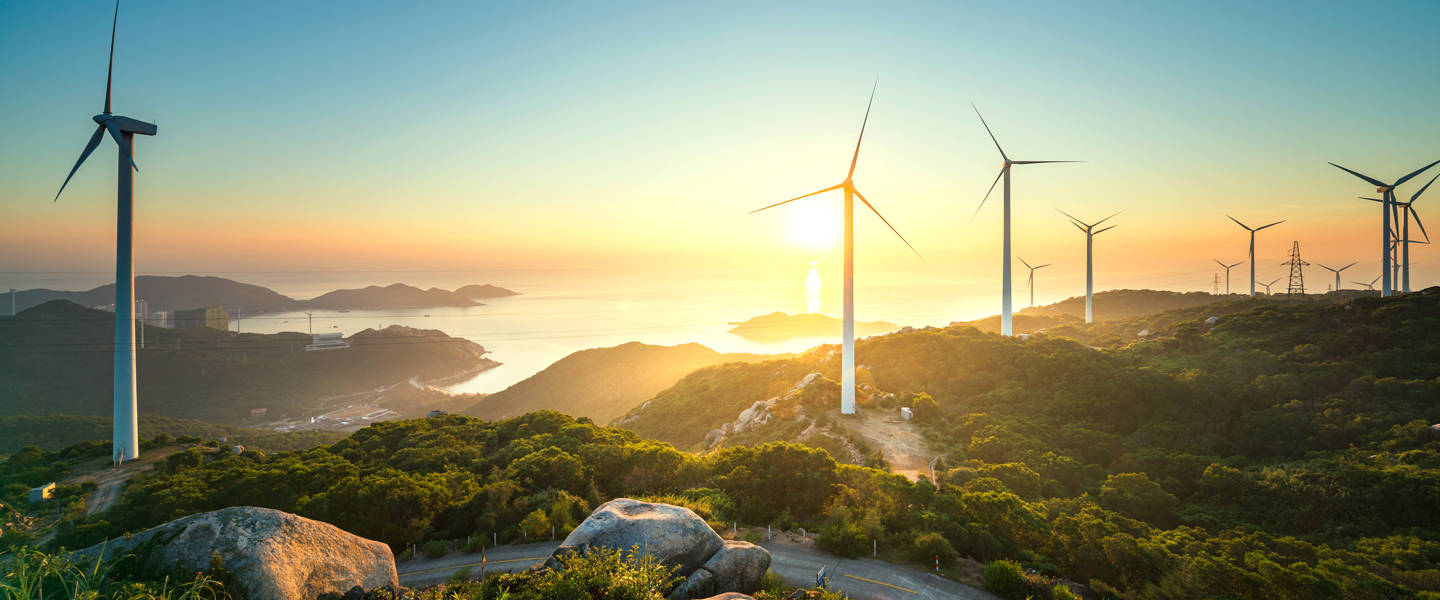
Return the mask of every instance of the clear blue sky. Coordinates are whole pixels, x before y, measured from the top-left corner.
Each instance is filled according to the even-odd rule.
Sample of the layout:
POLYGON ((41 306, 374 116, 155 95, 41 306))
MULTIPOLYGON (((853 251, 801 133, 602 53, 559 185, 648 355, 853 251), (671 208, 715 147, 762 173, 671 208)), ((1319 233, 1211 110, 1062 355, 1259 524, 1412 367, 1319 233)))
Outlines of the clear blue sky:
MULTIPOLYGON (((870 85, 880 81, 856 183, 935 265, 998 257, 998 203, 969 220, 1000 164, 969 103, 976 102, 1013 158, 1092 161, 1016 170, 1016 229, 1020 254, 1073 260, 1078 236, 1051 207, 1092 219, 1128 207, 1106 249, 1115 268, 1137 274, 1206 268, 1210 257, 1243 261, 1244 237, 1223 214, 1260 221, 1291 219, 1260 251, 1278 257, 1298 238, 1315 259, 1378 264, 1378 210, 1355 199, 1367 186, 1325 164, 1329 160, 1387 179, 1440 158, 1440 2, 1248 2, 800 3, 574 3, 158 2, 138 0, 121 5, 115 72, 115 112, 159 123, 160 136, 139 141, 139 271, 253 268, 376 268, 767 263, 834 258, 834 248, 806 246, 798 216, 836 209, 837 197, 784 213, 744 216, 748 210, 836 183, 843 177, 870 85)), ((114 147, 101 147, 57 205, 49 201, 83 146, 102 103, 112 3, 55 1, 0 3, 0 109, 8 116, 0 163, 0 271, 102 269, 112 266, 114 147)), ((860 221, 864 262, 904 261, 908 251, 872 218, 860 221)), ((1434 251, 1421 246, 1413 260, 1432 282, 1440 275, 1434 251)), ((978 262, 973 277, 994 279, 998 267, 978 262)))

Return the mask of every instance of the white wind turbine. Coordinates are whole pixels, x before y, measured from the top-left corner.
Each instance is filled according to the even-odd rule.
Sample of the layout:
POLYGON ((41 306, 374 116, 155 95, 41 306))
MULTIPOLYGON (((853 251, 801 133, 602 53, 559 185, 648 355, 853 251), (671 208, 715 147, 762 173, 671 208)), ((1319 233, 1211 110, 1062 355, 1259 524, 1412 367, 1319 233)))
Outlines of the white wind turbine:
POLYGON ((1072 220, 1072 224, 1085 233, 1087 242, 1087 255, 1086 264, 1087 268, 1086 291, 1086 323, 1093 323, 1093 237, 1117 226, 1111 226, 1095 232, 1094 227, 1120 214, 1123 210, 1092 224, 1087 224, 1057 208, 1057 210, 1072 220))
POLYGON ((1417 176, 1440 162, 1436 161, 1397 180, 1392 184, 1388 184, 1333 163, 1328 163, 1367 182, 1377 186, 1377 192, 1383 193, 1382 202, 1382 275, 1383 281, 1381 289, 1382 296, 1391 296, 1395 286, 1391 279, 1391 254, 1393 246, 1391 239, 1392 235, 1391 224, 1391 205, 1396 203, 1394 189, 1400 185, 1417 176))
POLYGON ((134 174, 138 169, 133 161, 134 134, 154 136, 157 132, 156 125, 113 114, 111 108, 111 91, 115 34, 118 23, 118 5, 117 1, 112 30, 109 66, 103 112, 91 118, 98 126, 56 196, 56 200, 80 166, 99 145, 107 132, 119 147, 117 252, 116 256, 115 315, 113 388, 113 416, 112 457, 119 462, 138 458, 138 434, 136 386, 136 337, 133 244, 133 208, 134 174))
POLYGON ((1265 293, 1267 296, 1271 295, 1271 286, 1278 282, 1280 278, 1277 278, 1271 282, 1267 283, 1262 283, 1258 285, 1265 287, 1265 293))
POLYGON ((1284 222, 1284 220, 1253 229, 1240 222, 1233 217, 1226 216, 1243 228, 1250 232, 1249 261, 1251 266, 1250 281, 1250 296, 1255 297, 1255 287, 1256 283, 1255 276, 1255 233, 1262 230, 1284 222))
MULTIPOLYGON (((1337 291, 1341 289, 1341 272, 1359 263, 1353 262, 1338 269, 1331 268, 1317 262, 1317 266, 1320 266, 1325 269, 1331 271, 1335 274, 1335 290, 1337 291)), ((1268 288, 1267 293, 1268 295, 1268 288)))
POLYGON ((1366 286, 1367 291, 1374 291, 1374 284, 1382 278, 1378 276, 1375 279, 1368 283, 1352 281, 1353 284, 1366 286))
POLYGON ((841 414, 855 414, 854 306, 853 279, 853 198, 857 197, 889 227, 916 255, 921 256, 855 187, 852 180, 858 159, 858 155, 874 94, 874 88, 866 111, 857 145, 846 178, 839 184, 746 213, 751 214, 811 196, 835 190, 844 190, 844 255, 843 288, 842 351, 841 383, 842 401, 841 414))
MULTIPOLYGON (((1012 318, 1011 218, 1011 195, 1010 172, 1013 165, 1082 162, 1086 161, 1016 161, 1009 159, 979 112, 972 104, 986 129, 1002 156, 1003 161, 1002 168, 977 210, 976 215, 1002 177, 1005 182, 1003 193, 1004 202, 1003 211, 1002 276, 1002 295, 1001 334, 1005 336, 1013 335, 1012 318)), ((972 222, 976 216, 972 215, 972 222)))
POLYGON ((1030 307, 1034 308, 1034 272, 1039 269, 1050 265, 1054 263, 1043 264, 1038 266, 1030 266, 1023 258, 1017 257, 1029 270, 1029 276, 1027 286, 1030 292, 1030 307))
POLYGON ((1224 268, 1226 273, 1226 295, 1230 295, 1230 269, 1243 263, 1243 261, 1230 265, 1226 265, 1215 259, 1211 259, 1224 268))

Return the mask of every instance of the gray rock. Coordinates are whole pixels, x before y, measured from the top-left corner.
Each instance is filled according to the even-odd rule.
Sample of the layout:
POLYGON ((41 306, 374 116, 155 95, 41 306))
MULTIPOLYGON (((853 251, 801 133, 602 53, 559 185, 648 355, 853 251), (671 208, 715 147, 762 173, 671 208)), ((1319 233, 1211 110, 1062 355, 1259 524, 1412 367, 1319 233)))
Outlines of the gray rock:
POLYGON ((688 600, 696 598, 708 597, 715 592, 716 579, 714 574, 704 569, 697 569, 679 585, 667 596, 667 600, 688 600))
POLYGON ((714 574, 716 579, 715 591, 751 593, 758 589, 771 563, 771 555, 767 550, 747 542, 735 540, 725 540, 722 549, 716 552, 701 568, 714 574))
POLYGON ((727 592, 703 599, 704 600, 755 600, 750 596, 745 594, 732 592, 727 592))
POLYGON ((664 504, 642 502, 633 499, 621 498, 602 504, 564 540, 561 547, 600 547, 623 551, 635 548, 669 567, 675 567, 677 576, 689 576, 724 546, 724 542, 705 521, 686 508, 664 504))
POLYGON ((331 525, 275 510, 251 507, 237 507, 185 517, 132 536, 107 542, 75 553, 79 560, 134 554, 146 570, 196 572, 210 568, 212 555, 219 554, 223 567, 231 572, 242 595, 252 600, 312 600, 331 591, 339 594, 359 588, 398 587, 398 579, 391 550, 384 544, 355 536, 331 525))

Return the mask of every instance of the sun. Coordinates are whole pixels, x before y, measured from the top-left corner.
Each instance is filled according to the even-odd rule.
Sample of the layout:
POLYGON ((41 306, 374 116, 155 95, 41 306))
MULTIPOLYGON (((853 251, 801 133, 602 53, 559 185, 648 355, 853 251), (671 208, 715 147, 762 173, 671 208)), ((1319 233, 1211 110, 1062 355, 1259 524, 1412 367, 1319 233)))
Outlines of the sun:
POLYGON ((837 202, 828 202, 821 198, 811 199, 807 201, 796 202, 794 207, 788 211, 786 223, 786 242, 792 245, 809 250, 823 250, 831 248, 838 243, 842 234, 841 227, 841 208, 837 202))

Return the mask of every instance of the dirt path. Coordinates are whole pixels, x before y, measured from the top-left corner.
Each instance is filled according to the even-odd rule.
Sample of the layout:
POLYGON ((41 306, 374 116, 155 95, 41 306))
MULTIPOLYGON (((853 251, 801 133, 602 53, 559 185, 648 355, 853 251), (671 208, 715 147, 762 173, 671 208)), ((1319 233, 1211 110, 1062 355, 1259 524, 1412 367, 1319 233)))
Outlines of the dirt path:
POLYGON ((922 473, 928 474, 928 464, 938 453, 929 448, 928 444, 912 425, 898 416, 898 411, 889 411, 876 408, 867 408, 859 418, 840 418, 838 410, 834 411, 831 422, 862 439, 873 447, 881 449, 893 472, 902 474, 913 481, 922 473))

